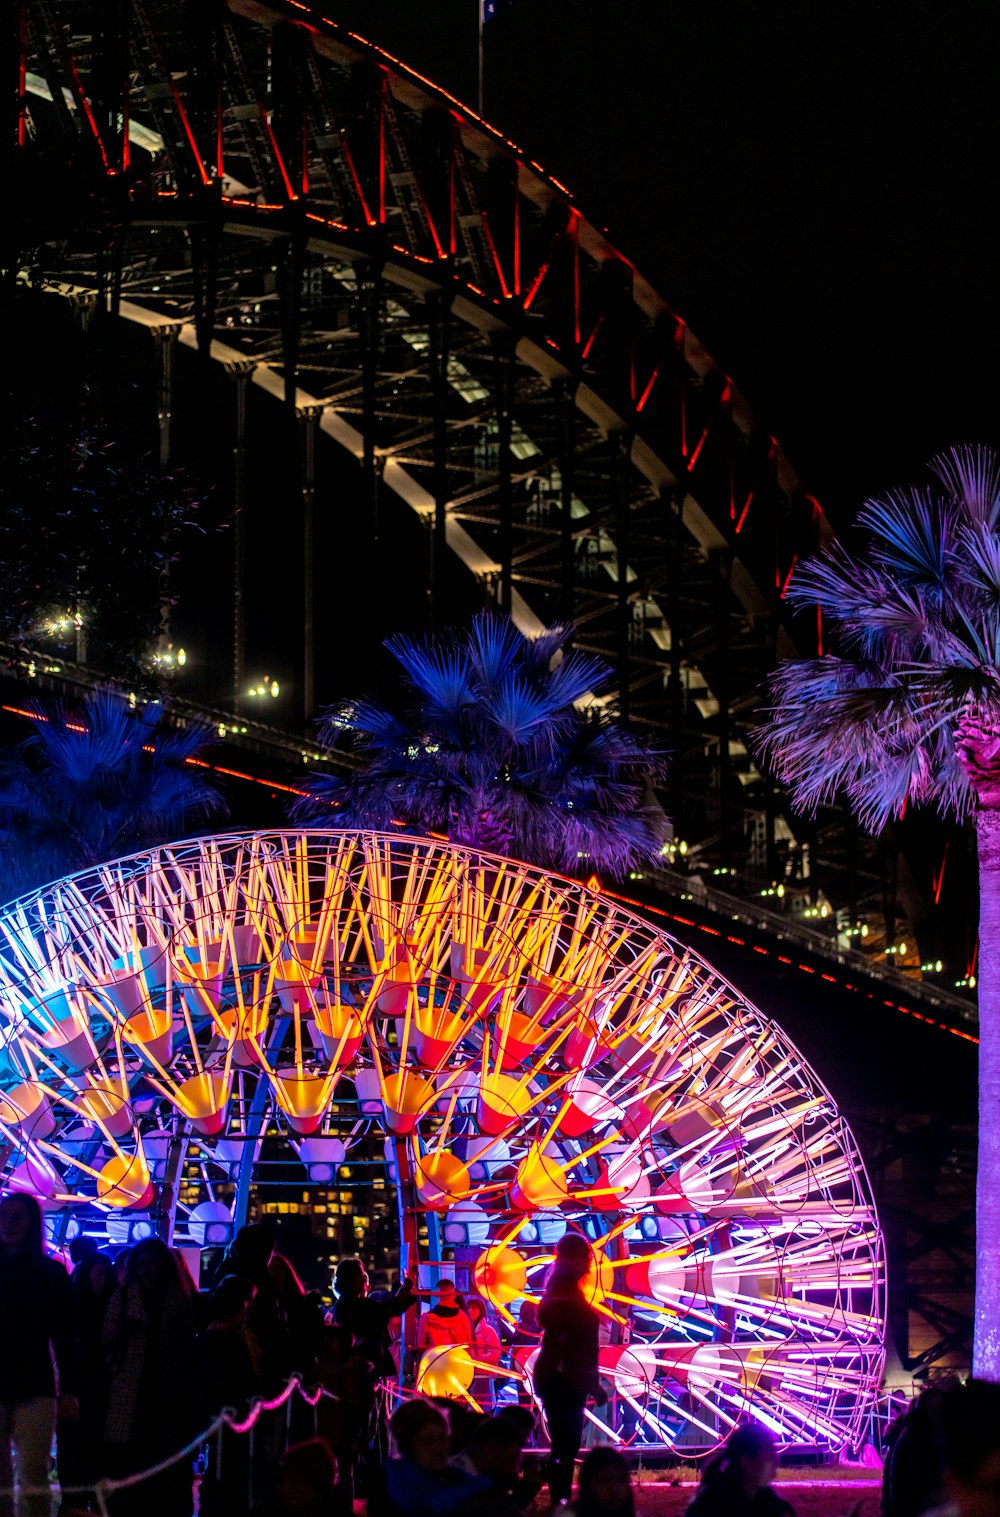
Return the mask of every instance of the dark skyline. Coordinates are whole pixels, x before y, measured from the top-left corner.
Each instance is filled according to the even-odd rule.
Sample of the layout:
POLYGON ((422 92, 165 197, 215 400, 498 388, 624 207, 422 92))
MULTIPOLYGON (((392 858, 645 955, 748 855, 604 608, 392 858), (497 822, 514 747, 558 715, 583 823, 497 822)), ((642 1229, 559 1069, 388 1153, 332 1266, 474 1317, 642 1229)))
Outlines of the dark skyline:
MULTIPOLYGON (((991 366, 997 327, 991 206, 1000 157, 994 119, 997 15, 983 0, 955 4, 856 3, 831 7, 651 0, 609 6, 590 0, 503 0, 485 31, 485 117, 571 190, 584 215, 601 227, 688 323, 745 395, 839 526, 851 518, 866 494, 919 478, 924 462, 954 441, 997 441, 997 387, 991 366)), ((374 41, 463 100, 475 103, 477 0, 328 0, 323 13, 374 41)))

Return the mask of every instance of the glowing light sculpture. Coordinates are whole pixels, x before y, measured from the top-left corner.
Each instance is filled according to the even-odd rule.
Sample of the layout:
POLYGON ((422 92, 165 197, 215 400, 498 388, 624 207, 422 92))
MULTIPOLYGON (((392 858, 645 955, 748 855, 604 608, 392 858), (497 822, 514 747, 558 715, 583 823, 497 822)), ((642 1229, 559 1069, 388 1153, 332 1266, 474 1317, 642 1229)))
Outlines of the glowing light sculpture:
MULTIPOLYGON (((612 1441, 655 1443, 691 1453, 713 1448, 748 1411, 772 1428, 784 1446, 837 1449, 857 1436, 880 1382, 883 1357, 883 1263, 880 1231, 862 1161, 834 1102, 781 1031, 686 947, 589 888, 515 862, 420 838, 331 831, 220 835, 157 849, 54 884, 0 911, 0 1184, 39 1195, 56 1239, 81 1225, 116 1238, 159 1228, 203 1247, 224 1240, 232 1221, 212 1194, 186 1210, 169 1206, 181 1155, 234 1180, 254 1162, 263 1125, 281 1131, 314 1183, 330 1183, 359 1129, 384 1138, 389 1172, 398 1184, 403 1247, 415 1260, 419 1221, 507 1320, 540 1294, 555 1241, 568 1227, 588 1238, 595 1259, 587 1291, 608 1328, 600 1365, 611 1399, 597 1414, 612 1441)), ((421 1365, 421 1379, 465 1399, 475 1368, 464 1350, 421 1365)), ((530 1352, 500 1374, 530 1382, 530 1352)))

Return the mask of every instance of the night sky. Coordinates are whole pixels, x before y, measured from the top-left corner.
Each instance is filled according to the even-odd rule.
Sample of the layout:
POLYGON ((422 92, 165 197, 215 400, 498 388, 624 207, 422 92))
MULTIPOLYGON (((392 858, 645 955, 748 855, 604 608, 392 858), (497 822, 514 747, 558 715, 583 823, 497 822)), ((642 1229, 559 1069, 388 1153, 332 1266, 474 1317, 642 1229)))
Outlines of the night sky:
MULTIPOLYGON (((1000 439, 993 360, 998 337, 994 220, 998 172, 996 7, 986 0, 824 4, 723 0, 498 0, 496 19, 486 24, 486 117, 569 187, 584 214, 602 228, 687 322, 740 388, 838 525, 850 518, 867 494, 918 478, 925 460, 954 441, 1000 439)), ((476 0, 329 0, 323 12, 378 43, 467 101, 476 101, 476 0)))

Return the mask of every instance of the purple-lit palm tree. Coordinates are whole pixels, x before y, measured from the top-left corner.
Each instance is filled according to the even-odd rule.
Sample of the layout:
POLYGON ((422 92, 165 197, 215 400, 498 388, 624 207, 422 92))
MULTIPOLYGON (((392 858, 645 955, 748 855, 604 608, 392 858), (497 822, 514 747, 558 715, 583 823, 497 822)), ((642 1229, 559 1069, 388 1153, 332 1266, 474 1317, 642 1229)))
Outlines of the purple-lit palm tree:
POLYGON ((870 535, 862 558, 836 547, 797 570, 788 595, 798 604, 818 604, 841 649, 841 655, 783 662, 770 679, 770 701, 759 745, 799 808, 809 812, 843 794, 871 832, 878 831, 909 804, 927 804, 959 819, 975 815, 978 843, 981 905, 978 970, 980 1119, 977 1191, 977 1283, 974 1346, 975 1373, 1000 1381, 1000 459, 986 448, 953 448, 932 462, 933 481, 925 488, 897 491, 865 504, 857 523, 870 535))
POLYGON ((566 648, 571 628, 557 625, 534 639, 523 636, 509 620, 481 613, 468 628, 420 642, 399 636, 386 644, 403 669, 411 696, 399 715, 370 701, 355 701, 326 715, 323 736, 333 742, 349 731, 366 762, 358 774, 347 779, 315 777, 308 798, 294 807, 296 819, 382 829, 398 821, 422 831, 440 831, 454 840, 575 874, 597 871, 614 876, 656 861, 663 843, 665 817, 651 800, 650 784, 661 771, 660 758, 631 731, 608 716, 590 694, 608 679, 608 668, 601 660, 566 648))
POLYGON ((90 691, 77 711, 38 704, 36 731, 24 743, 0 755, 0 896, 3 900, 57 877, 175 837, 225 808, 222 798, 202 767, 188 763, 204 751, 208 735, 203 727, 168 728, 160 702, 132 707, 126 696, 109 687, 90 691))

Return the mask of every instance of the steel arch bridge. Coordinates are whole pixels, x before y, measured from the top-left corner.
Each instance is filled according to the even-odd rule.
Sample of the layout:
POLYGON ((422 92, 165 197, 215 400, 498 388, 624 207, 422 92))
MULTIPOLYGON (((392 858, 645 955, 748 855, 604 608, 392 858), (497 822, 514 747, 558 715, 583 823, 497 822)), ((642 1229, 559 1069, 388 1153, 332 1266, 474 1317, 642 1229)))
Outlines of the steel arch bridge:
MULTIPOLYGON (((683 321, 575 205, 570 193, 492 128, 402 64, 295 1, 147 5, 144 0, 21 0, 20 139, 26 154, 67 142, 104 187, 104 237, 67 227, 44 250, 42 279, 101 315, 119 315, 150 328, 158 348, 163 452, 169 451, 171 371, 177 341, 233 375, 238 455, 244 447, 246 385, 271 391, 301 418, 304 576, 303 683, 306 715, 313 706, 316 619, 312 564, 315 436, 329 435, 363 463, 370 538, 376 537, 379 493, 391 489, 426 522, 428 583, 439 592, 444 555, 454 551, 482 583, 484 596, 530 630, 562 616, 577 623, 580 642, 615 663, 621 713, 660 730, 678 755, 687 797, 709 798, 702 831, 720 836, 720 858, 748 826, 763 864, 774 865, 774 809, 746 751, 743 727, 761 671, 794 645, 781 594, 796 560, 829 535, 823 513, 734 386, 683 321)), ((235 681, 242 681, 243 636, 236 596, 235 681)))
POLYGON ((258 5, 242 0, 16 0, 9 13, 21 62, 11 124, 27 183, 61 160, 86 190, 61 219, 56 204, 19 250, 21 279, 71 299, 82 317, 110 332, 119 317, 147 330, 156 355, 162 458, 169 457, 177 346, 193 350, 204 373, 230 376, 235 433, 234 672, 237 691, 244 676, 240 573, 248 454, 247 387, 263 391, 300 422, 301 520, 303 587, 302 685, 308 712, 316 657, 312 559, 317 439, 324 436, 360 461, 373 562, 379 500, 391 490, 425 523, 427 560, 413 570, 434 587, 436 621, 447 620, 441 565, 455 552, 481 583, 484 602, 507 606, 525 629, 564 615, 578 623, 580 643, 611 658, 619 672, 621 707, 674 754, 666 808, 709 876, 737 867, 753 895, 786 878, 785 911, 814 908, 817 884, 850 923, 871 922, 866 948, 878 954, 895 943, 896 887, 890 852, 882 859, 832 812, 814 828, 792 821, 748 757, 744 735, 759 678, 779 653, 814 650, 823 630, 805 616, 792 625, 781 596, 796 560, 830 536, 830 526, 773 439, 683 321, 575 205, 572 196, 502 135, 401 63, 293 0, 258 5))
MULTIPOLYGON (((196 1249, 229 1240, 269 1148, 304 1182, 349 1185, 359 1153, 372 1148, 397 1196, 405 1267, 455 1273, 512 1325, 521 1302, 536 1302, 558 1238, 570 1228, 589 1241, 594 1260, 587 1288, 605 1326, 600 1369, 612 1396, 594 1420, 612 1442, 708 1452, 750 1411, 788 1447, 834 1450, 861 1437, 882 1377, 885 1300, 882 1241, 870 1187, 854 1141, 832 1099, 779 1028, 677 940, 584 886, 529 866, 430 839, 333 830, 219 835, 165 846, 57 882, 0 911, 0 1188, 38 1195, 57 1242, 82 1229, 103 1241, 162 1234, 196 1249)), ((427 1350, 415 1368, 418 1388, 467 1400, 477 1366, 465 1348, 427 1350)), ((531 1385, 532 1356, 516 1349, 499 1378, 531 1385)))

